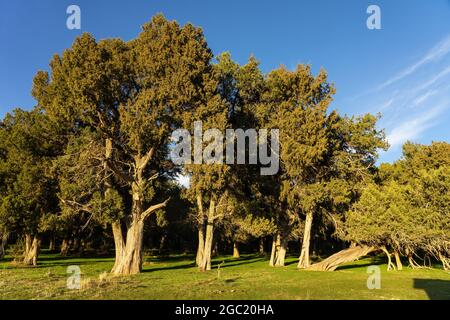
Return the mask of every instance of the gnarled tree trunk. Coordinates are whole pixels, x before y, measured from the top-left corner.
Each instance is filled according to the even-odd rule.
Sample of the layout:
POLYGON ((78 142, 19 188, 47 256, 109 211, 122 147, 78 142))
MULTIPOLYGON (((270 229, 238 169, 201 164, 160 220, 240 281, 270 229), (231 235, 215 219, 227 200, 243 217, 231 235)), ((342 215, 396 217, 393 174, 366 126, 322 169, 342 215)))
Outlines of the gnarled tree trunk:
POLYGON ((304 230, 303 239, 300 257, 299 258, 298 268, 308 268, 310 265, 310 261, 309 256, 310 258, 309 250, 310 248, 311 230, 313 219, 313 213, 309 211, 306 215, 306 218, 304 230))
POLYGON ((286 234, 283 234, 279 233, 278 235, 277 244, 278 252, 276 253, 275 264, 276 267, 281 267, 285 265, 285 260, 287 249, 288 242, 288 238, 286 234))
POLYGON ((382 246, 380 249, 385 253, 388 259, 388 262, 387 271, 395 270, 395 266, 392 262, 391 255, 385 246, 382 246))
POLYGON ((131 185, 132 204, 131 213, 126 219, 126 237, 124 241, 119 223, 113 228, 115 243, 118 246, 116 254, 116 260, 113 268, 112 273, 119 275, 128 275, 140 273, 142 271, 143 257, 143 237, 145 220, 153 213, 159 209, 165 207, 169 199, 161 203, 151 206, 145 210, 143 209, 144 199, 144 193, 145 187, 148 181, 144 176, 144 171, 153 154, 153 148, 144 156, 137 155, 134 159, 135 163, 135 173, 132 178, 126 178, 131 185))
POLYGON ((337 253, 318 263, 312 265, 305 270, 318 271, 333 271, 342 264, 345 263, 354 261, 366 255, 371 252, 376 250, 376 247, 360 246, 355 247, 342 250, 337 253))
POLYGON ((35 236, 32 239, 31 235, 27 234, 26 237, 25 242, 26 240, 25 249, 23 263, 27 265, 31 265, 36 266, 40 248, 40 241, 39 237, 35 236))

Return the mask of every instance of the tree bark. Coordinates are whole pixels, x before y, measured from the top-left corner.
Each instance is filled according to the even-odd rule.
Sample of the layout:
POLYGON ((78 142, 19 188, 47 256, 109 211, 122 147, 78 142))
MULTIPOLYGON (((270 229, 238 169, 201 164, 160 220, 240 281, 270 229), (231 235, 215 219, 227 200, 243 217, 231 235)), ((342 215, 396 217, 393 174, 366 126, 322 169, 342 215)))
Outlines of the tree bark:
POLYGON ((337 253, 318 263, 312 265, 305 270, 318 271, 333 271, 343 263, 351 262, 360 258, 361 257, 366 255, 371 252, 376 250, 376 247, 360 246, 354 247, 342 250, 337 253))
POLYGON ((24 258, 23 263, 27 265, 31 265, 36 266, 40 248, 40 241, 39 237, 35 236, 32 238, 31 245, 30 242, 31 237, 30 235, 26 235, 26 252, 24 258))
POLYGON ((239 250, 238 246, 238 242, 234 241, 233 244, 233 258, 240 258, 239 250))
POLYGON ((211 270, 211 255, 213 236, 214 226, 215 204, 215 200, 211 199, 210 201, 210 205, 207 222, 205 239, 202 262, 199 268, 201 270, 199 271, 211 270))
POLYGON ((311 230, 313 219, 313 214, 312 212, 308 212, 306 216, 302 245, 301 252, 299 259, 298 268, 308 268, 310 265, 310 256, 309 252, 310 246, 311 230))
POLYGON ((126 243, 123 251, 119 261, 115 263, 112 272, 119 275, 130 275, 140 273, 142 270, 143 257, 142 253, 143 237, 143 230, 144 224, 142 220, 133 220, 127 230, 126 239, 126 243))

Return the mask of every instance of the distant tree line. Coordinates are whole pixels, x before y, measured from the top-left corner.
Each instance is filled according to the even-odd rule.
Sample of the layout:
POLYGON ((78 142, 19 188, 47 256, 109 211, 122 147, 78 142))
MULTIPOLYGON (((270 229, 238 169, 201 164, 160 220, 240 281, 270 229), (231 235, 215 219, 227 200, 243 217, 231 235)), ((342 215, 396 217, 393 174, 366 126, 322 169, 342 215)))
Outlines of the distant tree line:
POLYGON ((116 274, 135 274, 142 270, 144 248, 151 248, 161 254, 183 251, 196 252, 196 263, 201 271, 211 269, 211 256, 225 250, 239 258, 239 247, 264 253, 270 251, 270 266, 284 266, 288 249, 299 252, 298 268, 331 270, 341 263, 353 260, 371 251, 380 250, 388 255, 390 268, 402 269, 402 256, 413 268, 430 261, 441 261, 445 269, 450 269, 450 144, 442 142, 427 146, 405 143, 403 158, 395 163, 376 166, 378 150, 389 148, 383 131, 377 128, 378 115, 347 116, 329 108, 336 90, 323 69, 315 76, 308 65, 298 65, 294 71, 281 67, 266 74, 261 72, 258 61, 252 56, 244 66, 234 62, 228 52, 214 58, 201 29, 189 24, 181 26, 158 15, 143 27, 137 38, 127 41, 112 39, 97 41, 89 34, 79 36, 70 48, 51 59, 49 72, 39 71, 34 78, 32 93, 38 104, 30 111, 16 109, 5 116, 0 125, 0 258, 4 255, 7 242, 19 248, 21 263, 37 265, 40 248, 45 244, 51 250, 59 250, 62 255, 75 254, 91 249, 99 253, 114 248, 115 262, 112 272, 116 274), (248 129, 279 128, 280 169, 277 175, 265 176, 260 174, 261 164, 198 164, 174 165, 169 156, 172 144, 171 133, 178 128, 193 130, 193 121, 202 121, 203 129, 248 129), (330 253, 346 249, 322 263, 312 264, 311 257, 330 253), (175 180, 181 174, 189 178, 189 187, 180 186, 175 180), (391 253, 397 262, 391 263, 391 253))

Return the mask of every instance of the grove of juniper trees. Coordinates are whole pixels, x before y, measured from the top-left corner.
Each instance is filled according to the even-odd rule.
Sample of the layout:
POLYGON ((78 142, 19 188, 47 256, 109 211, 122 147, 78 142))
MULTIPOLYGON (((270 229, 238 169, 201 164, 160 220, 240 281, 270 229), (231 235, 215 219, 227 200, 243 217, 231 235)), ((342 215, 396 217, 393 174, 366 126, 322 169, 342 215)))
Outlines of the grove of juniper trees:
MULTIPOLYGON (((443 142, 421 145, 408 142, 403 146, 403 158, 391 164, 377 164, 378 152, 389 148, 384 132, 377 124, 380 115, 344 115, 332 109, 335 88, 324 69, 315 74, 309 65, 300 64, 293 70, 282 67, 263 74, 254 55, 242 66, 227 52, 214 56, 201 29, 190 24, 182 26, 158 14, 144 25, 140 34, 132 40, 110 39, 99 40, 86 33, 76 38, 71 47, 51 59, 48 71, 37 71, 31 91, 37 105, 31 110, 14 109, 0 123, 0 259, 13 254, 16 263, 38 265, 40 250, 45 249, 65 255, 81 255, 85 252, 115 256, 112 274, 127 275, 141 272, 145 254, 191 253, 200 272, 214 268, 214 255, 232 255, 236 260, 244 253, 267 254, 268 266, 283 267, 287 255, 298 257, 298 269, 330 271, 370 253, 385 255, 389 270, 401 270, 406 262, 412 269, 437 263, 450 270, 450 144, 443 142), (241 130, 279 129, 279 152, 270 141, 266 147, 279 158, 279 170, 273 175, 262 175, 263 163, 236 164, 225 161, 225 144, 215 140, 214 132, 225 134, 226 129, 241 130), (181 165, 173 162, 170 155, 174 142, 171 134, 178 129, 185 129, 194 136, 200 122, 204 140, 192 144, 192 161, 181 165), (196 156, 223 161, 195 163, 196 156), (183 185, 176 183, 181 175, 189 181, 183 185)), ((263 142, 248 134, 244 142, 233 141, 233 154, 251 153, 251 138, 259 145, 263 142)))

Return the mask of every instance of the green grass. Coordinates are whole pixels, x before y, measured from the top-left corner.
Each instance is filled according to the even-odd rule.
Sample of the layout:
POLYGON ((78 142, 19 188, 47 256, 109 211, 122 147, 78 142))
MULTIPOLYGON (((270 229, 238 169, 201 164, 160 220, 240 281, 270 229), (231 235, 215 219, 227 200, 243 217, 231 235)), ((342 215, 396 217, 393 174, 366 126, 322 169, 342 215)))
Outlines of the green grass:
POLYGON ((295 257, 288 258, 286 268, 270 268, 266 259, 255 255, 246 255, 238 259, 223 257, 215 259, 212 271, 201 273, 192 265, 193 257, 180 255, 163 258, 146 257, 142 274, 126 277, 114 277, 104 274, 112 268, 113 258, 63 258, 56 254, 41 254, 38 267, 23 267, 15 266, 7 259, 0 262, 0 299, 450 299, 450 273, 439 269, 415 269, 406 268, 402 271, 386 271, 386 265, 376 258, 366 258, 342 267, 334 272, 314 272, 297 270, 295 257), (82 273, 82 290, 70 290, 66 288, 67 275, 66 271, 68 265, 79 265, 82 273), (381 268, 381 289, 369 290, 366 285, 368 277, 367 266, 372 264, 378 264, 381 268), (220 278, 216 266, 224 260, 220 270, 220 278))

